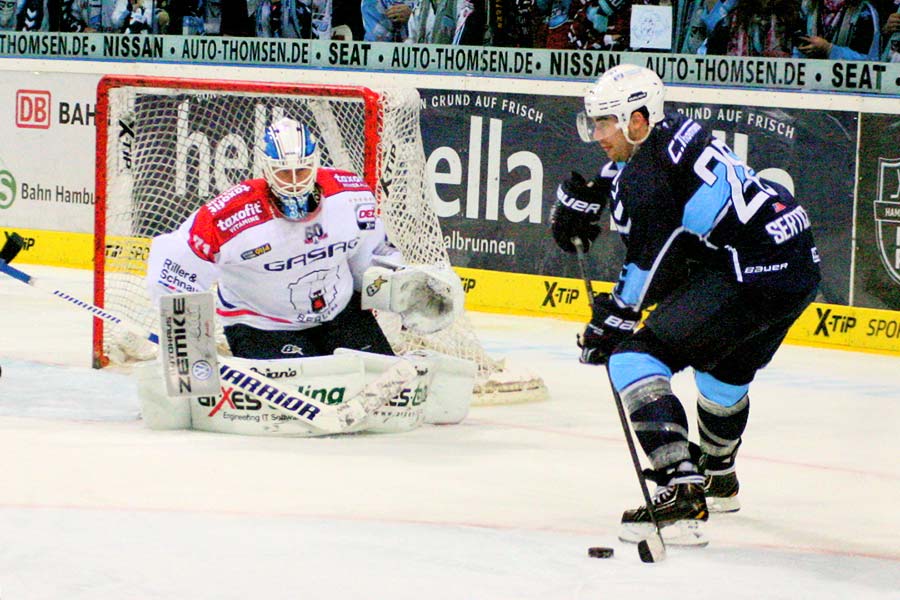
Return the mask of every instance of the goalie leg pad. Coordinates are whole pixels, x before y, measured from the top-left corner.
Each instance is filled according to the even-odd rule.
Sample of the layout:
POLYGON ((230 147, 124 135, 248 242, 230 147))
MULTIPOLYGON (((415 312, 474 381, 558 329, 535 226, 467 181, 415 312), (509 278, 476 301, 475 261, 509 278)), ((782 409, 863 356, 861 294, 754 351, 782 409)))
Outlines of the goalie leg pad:
MULTIPOLYGON (((311 427, 305 420, 293 417, 269 405, 264 398, 256 394, 240 390, 228 381, 223 380, 221 390, 215 395, 197 397, 192 400, 193 426, 197 430, 246 435, 300 437, 315 437, 329 434, 311 427)), ((229 358, 230 363, 248 373, 256 373, 298 390, 323 404, 336 407, 360 393, 364 386, 364 371, 362 361, 355 356, 322 356, 314 357, 263 360, 259 359, 229 358)))
MULTIPOLYGON (((415 368, 399 387, 399 391, 367 418, 366 423, 360 430, 377 433, 396 433, 408 431, 418 428, 425 421, 425 406, 429 394, 431 375, 427 363, 421 360, 411 360, 415 368)), ((364 362, 366 383, 370 383, 386 372, 398 361, 406 361, 406 357, 398 357, 340 348, 335 351, 335 355, 352 355, 360 358, 364 362)))
POLYGON ((410 355, 427 359, 433 379, 429 388, 425 411, 425 422, 429 424, 456 424, 462 422, 468 413, 472 398, 477 372, 477 365, 474 361, 448 355, 433 351, 419 350, 410 355))
POLYGON ((192 429, 192 420, 190 398, 184 397, 171 397, 167 395, 162 366, 158 360, 137 363, 132 371, 137 383, 138 398, 140 402, 142 419, 147 427, 153 430, 169 430, 192 429))

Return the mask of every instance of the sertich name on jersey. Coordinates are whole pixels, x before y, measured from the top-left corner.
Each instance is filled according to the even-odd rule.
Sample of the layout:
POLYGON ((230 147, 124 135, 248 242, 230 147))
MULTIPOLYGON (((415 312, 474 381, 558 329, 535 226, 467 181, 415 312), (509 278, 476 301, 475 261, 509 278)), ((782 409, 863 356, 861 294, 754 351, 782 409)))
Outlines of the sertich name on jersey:
POLYGON ((604 165, 601 175, 612 179, 610 208, 613 219, 627 247, 624 267, 614 290, 618 302, 632 308, 643 308, 656 302, 682 281, 686 264, 719 270, 741 283, 760 289, 768 288, 788 292, 805 289, 819 279, 818 256, 813 242, 807 213, 784 187, 760 178, 734 154, 731 149, 694 120, 677 113, 667 114, 627 163, 604 165))
POLYGON ((266 330, 304 329, 332 319, 346 307, 365 270, 376 254, 393 254, 397 251, 387 243, 382 223, 376 216, 376 202, 370 187, 358 175, 337 169, 319 168, 316 182, 321 191, 320 208, 306 221, 289 221, 277 215, 270 202, 268 187, 264 179, 249 180, 227 190, 199 209, 194 217, 185 224, 188 244, 197 257, 215 265, 215 277, 218 283, 218 313, 226 326, 240 323, 266 330))

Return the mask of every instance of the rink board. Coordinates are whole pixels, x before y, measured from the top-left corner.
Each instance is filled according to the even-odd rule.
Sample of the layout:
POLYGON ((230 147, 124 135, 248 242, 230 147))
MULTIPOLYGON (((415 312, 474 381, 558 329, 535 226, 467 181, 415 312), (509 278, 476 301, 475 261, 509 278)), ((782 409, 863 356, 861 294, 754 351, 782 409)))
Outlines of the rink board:
MULTIPOLYGON (((467 298, 467 310, 518 315, 552 317, 585 322, 591 316, 583 283, 578 279, 501 272, 457 267, 467 298)), ((885 353, 900 354, 900 312, 821 303, 815 303, 809 307, 790 331, 788 337, 790 343, 885 353)), ((19 229, 19 233, 26 239, 26 248, 16 260, 21 263, 85 269, 92 268, 93 235, 89 234, 19 229)), ((613 285, 609 282, 595 281, 593 285, 595 293, 609 291, 613 285)), ((107 242, 107 254, 116 252, 119 246, 114 238, 107 242)))
MULTIPOLYGON (((492 271, 457 268, 467 294, 467 310, 541 316, 552 316, 566 319, 586 321, 591 317, 583 281, 576 279, 514 274, 492 271)), ((820 303, 813 303, 790 330, 787 340, 792 343, 817 346, 900 354, 900 312, 820 303)), ((596 281, 593 285, 595 293, 611 290, 612 283, 596 281)))

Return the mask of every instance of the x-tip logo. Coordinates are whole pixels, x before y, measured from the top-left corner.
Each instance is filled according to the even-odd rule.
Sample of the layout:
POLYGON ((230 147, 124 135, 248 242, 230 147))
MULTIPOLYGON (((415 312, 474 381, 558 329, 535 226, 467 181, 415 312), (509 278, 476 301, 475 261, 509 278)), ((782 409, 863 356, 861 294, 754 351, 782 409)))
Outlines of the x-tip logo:
POLYGON ((51 95, 49 91, 33 90, 17 90, 16 95, 16 126, 20 128, 43 129, 49 129, 51 122, 51 95))

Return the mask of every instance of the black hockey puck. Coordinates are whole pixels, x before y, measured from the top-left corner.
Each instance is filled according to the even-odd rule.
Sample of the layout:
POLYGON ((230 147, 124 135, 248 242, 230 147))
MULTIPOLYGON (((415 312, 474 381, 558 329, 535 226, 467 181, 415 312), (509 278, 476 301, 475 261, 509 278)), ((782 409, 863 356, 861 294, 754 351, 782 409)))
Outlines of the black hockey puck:
POLYGON ((590 547, 588 550, 589 557, 596 558, 611 558, 614 554, 614 549, 607 547, 590 547))

